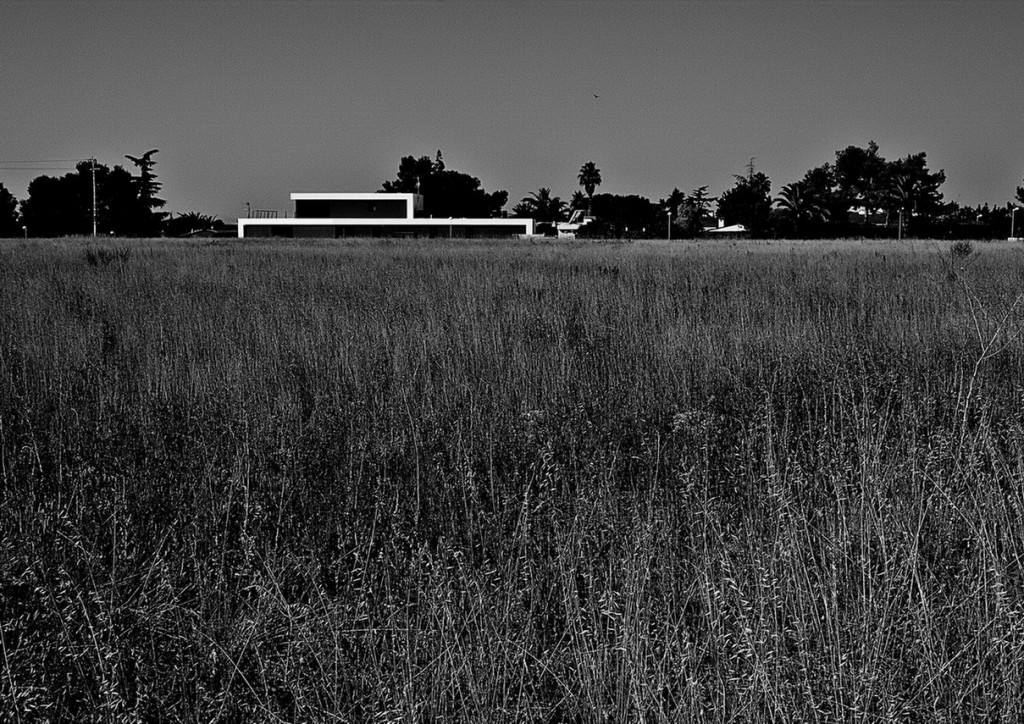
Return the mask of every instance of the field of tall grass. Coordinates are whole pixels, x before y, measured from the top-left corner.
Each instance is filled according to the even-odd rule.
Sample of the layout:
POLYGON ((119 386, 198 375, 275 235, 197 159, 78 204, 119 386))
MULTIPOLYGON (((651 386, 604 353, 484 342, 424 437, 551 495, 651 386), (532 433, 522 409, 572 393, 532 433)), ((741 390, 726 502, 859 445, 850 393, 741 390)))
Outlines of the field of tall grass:
POLYGON ((131 242, 119 248, 57 242, 0 242, 0 721, 547 721, 1020 721, 1024 716, 1024 305, 1024 250, 1010 245, 870 242, 573 244, 385 242, 131 242))

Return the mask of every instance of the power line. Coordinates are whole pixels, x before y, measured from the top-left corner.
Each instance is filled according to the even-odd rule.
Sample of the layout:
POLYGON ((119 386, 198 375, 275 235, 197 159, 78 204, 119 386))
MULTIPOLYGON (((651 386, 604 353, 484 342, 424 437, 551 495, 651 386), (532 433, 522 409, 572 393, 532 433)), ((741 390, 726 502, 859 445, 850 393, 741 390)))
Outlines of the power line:
POLYGON ((6 160, 0 160, 0 171, 62 171, 75 170, 76 166, 58 165, 54 164, 76 164, 84 162, 88 162, 92 160, 88 158, 74 158, 70 159, 18 160, 20 161, 6 160))
POLYGON ((69 159, 55 159, 37 160, 9 161, 0 161, 0 165, 15 164, 22 164, 26 165, 33 164, 68 163, 74 163, 92 160, 87 158, 73 158, 69 159))

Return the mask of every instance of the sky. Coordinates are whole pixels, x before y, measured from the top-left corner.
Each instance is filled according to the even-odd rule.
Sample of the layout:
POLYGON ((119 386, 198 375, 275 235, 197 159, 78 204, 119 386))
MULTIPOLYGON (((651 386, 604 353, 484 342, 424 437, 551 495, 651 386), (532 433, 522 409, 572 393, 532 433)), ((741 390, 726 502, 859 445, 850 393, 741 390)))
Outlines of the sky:
POLYGON ((605 179, 598 191, 663 198, 675 187, 687 191, 706 184, 716 196, 752 163, 771 178, 774 191, 833 158, 838 149, 875 140, 886 159, 925 151, 931 170, 946 170, 945 198, 967 205, 1008 202, 1024 177, 1024 2, 1012 1, 786 0, 658 1, 401 0, 320 2, 311 0, 0 0, 0 181, 20 199, 32 177, 66 172, 38 170, 42 161, 96 157, 101 163, 135 169, 123 156, 152 149, 168 212, 199 211, 232 221, 251 207, 291 211, 290 191, 373 191, 395 177, 400 157, 442 154, 448 167, 478 177, 487 191, 506 189, 512 204, 541 186, 566 199, 576 190, 580 165, 593 160, 605 179))

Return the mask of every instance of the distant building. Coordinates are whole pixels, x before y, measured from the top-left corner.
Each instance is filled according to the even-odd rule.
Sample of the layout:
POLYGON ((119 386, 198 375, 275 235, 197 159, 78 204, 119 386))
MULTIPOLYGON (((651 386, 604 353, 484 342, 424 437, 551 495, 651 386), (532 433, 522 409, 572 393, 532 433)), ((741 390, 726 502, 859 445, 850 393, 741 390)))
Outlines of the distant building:
POLYGON ((527 218, 430 218, 422 216, 423 200, 422 195, 410 193, 293 193, 289 196, 296 205, 293 218, 239 218, 238 223, 238 238, 280 237, 304 237, 327 238, 408 236, 432 238, 483 238, 533 236, 534 220, 527 218))
POLYGON ((569 239, 575 239, 578 231, 583 227, 595 221, 595 217, 587 215, 583 210, 574 210, 570 218, 567 222, 557 222, 556 229, 558 238, 569 239))
POLYGON ((851 206, 847 211, 847 222, 851 224, 857 224, 883 226, 887 225, 888 221, 888 214, 882 209, 870 209, 863 205, 858 206, 851 206))
POLYGON ((724 219, 719 218, 717 226, 710 226, 703 229, 704 233, 710 236, 729 238, 749 238, 750 234, 749 230, 745 225, 741 224, 725 225, 724 219))

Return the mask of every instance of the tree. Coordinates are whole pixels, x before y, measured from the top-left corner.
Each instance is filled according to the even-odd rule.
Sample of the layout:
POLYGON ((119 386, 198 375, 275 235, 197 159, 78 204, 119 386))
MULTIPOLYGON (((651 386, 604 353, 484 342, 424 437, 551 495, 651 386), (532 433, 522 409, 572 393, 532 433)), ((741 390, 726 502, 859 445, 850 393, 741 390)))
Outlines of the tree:
MULTIPOLYGON (((990 207, 988 202, 973 209, 967 209, 965 214, 969 223, 970 237, 991 239, 996 238, 1006 238, 1010 229, 1012 214, 1012 205, 1008 203, 1003 206, 990 207)), ((1021 223, 1018 213, 1017 224, 1021 223)), ((1015 231, 1019 231, 1019 225, 1015 231)))
MULTIPOLYGON (((80 163, 76 172, 67 174, 62 177, 38 176, 29 183, 26 197, 21 203, 21 219, 31 236, 51 237, 91 233, 91 168, 89 163, 80 163)), ((105 167, 97 166, 97 178, 105 167)))
POLYGON ((887 227, 888 225, 888 214, 892 213, 898 216, 898 222, 901 236, 904 223, 910 220, 904 218, 913 207, 913 199, 916 195, 917 189, 916 183, 908 174, 895 173, 889 177, 888 195, 886 200, 887 216, 887 227))
POLYGON ((569 204, 569 208, 574 211, 577 210, 584 210, 588 205, 588 200, 585 194, 581 191, 578 190, 573 192, 569 204))
POLYGON ((606 236, 622 238, 632 238, 652 235, 659 222, 659 208, 645 197, 633 195, 596 194, 591 201, 593 211, 599 222, 586 225, 581 230, 583 236, 606 236))
POLYGON ((101 232, 110 233, 120 236, 132 236, 151 235, 149 210, 138 198, 136 181, 128 171, 119 165, 110 170, 97 164, 97 181, 98 227, 101 232))
POLYGON ((172 215, 165 223, 165 232, 168 236, 181 237, 208 231, 216 231, 224 228, 224 223, 216 217, 195 212, 189 212, 177 215, 176 217, 172 215))
POLYGON ((406 156, 401 159, 396 180, 383 183, 382 190, 388 192, 419 193, 423 195, 424 213, 438 218, 455 217, 490 217, 498 215, 508 199, 508 194, 505 190, 488 193, 482 189, 480 179, 466 174, 446 169, 440 149, 435 158, 406 156))
POLYGON ((839 190, 834 166, 830 162, 806 171, 801 183, 805 186, 805 193, 814 198, 819 206, 822 214, 820 222, 811 226, 817 227, 820 233, 830 233, 834 236, 835 232, 846 224, 850 202, 839 190))
POLYGON ((411 156, 402 157, 400 162, 396 181, 383 183, 383 190, 387 192, 424 193, 423 184, 440 175, 446 169, 439 149, 435 161, 426 156, 417 157, 411 156))
POLYGON ((840 195, 847 208, 854 206, 863 206, 869 217, 875 211, 883 207, 886 194, 886 160, 878 154, 879 147, 874 141, 870 141, 866 150, 852 145, 836 153, 836 159, 834 168, 835 180, 840 195))
POLYGON ((92 179, 95 170, 97 228, 103 234, 131 235, 137 233, 139 221, 149 211, 139 201, 135 184, 131 174, 119 165, 111 169, 101 164, 84 161, 78 163, 74 172, 60 177, 39 176, 30 182, 26 199, 21 202, 21 219, 31 236, 58 236, 91 234, 93 210, 92 179))
POLYGON ((11 192, 0 182, 0 237, 10 237, 21 236, 22 233, 20 221, 17 211, 17 201, 11 192))
POLYGON ((826 219, 826 212, 814 186, 803 180, 784 185, 775 201, 784 224, 793 235, 799 236, 806 233, 811 225, 826 219))
POLYGON ((931 217, 941 212, 943 195, 938 189, 945 180, 945 173, 941 170, 933 173, 928 170, 925 152, 919 152, 886 164, 887 194, 884 204, 889 212, 905 211, 916 217, 931 217))
POLYGON ((675 220, 680 214, 683 205, 686 199, 686 195, 676 187, 670 193, 666 198, 659 201, 659 206, 662 211, 666 213, 671 213, 675 220))
POLYGON ((157 236, 160 232, 167 213, 156 211, 167 203, 156 195, 162 186, 156 179, 156 175, 152 170, 155 163, 151 156, 158 153, 158 149, 152 149, 138 157, 126 155, 140 170, 139 176, 134 179, 134 184, 139 205, 137 209, 137 216, 132 221, 131 234, 139 236, 157 236))
POLYGON ((579 185, 583 187, 588 197, 588 215, 592 215, 592 203, 595 190, 602 182, 600 170, 596 166, 594 162, 588 161, 582 165, 578 177, 579 185))
POLYGON ((734 187, 724 192, 718 200, 718 212, 727 225, 742 224, 755 236, 763 236, 768 231, 771 212, 771 184, 767 176, 761 172, 752 172, 745 176, 736 175, 734 187))
POLYGON ((878 234, 877 227, 888 227, 899 222, 900 215, 905 226, 920 233, 947 235, 967 224, 959 219, 959 212, 944 202, 939 188, 945 180, 944 171, 930 172, 924 151, 890 162, 880 155, 878 145, 872 140, 865 149, 850 145, 835 153, 835 165, 827 163, 807 171, 801 181, 785 186, 777 199, 776 217, 790 234, 835 236, 852 234, 878 234), (850 220, 850 212, 855 209, 864 214, 864 223, 850 220), (879 224, 876 214, 885 211, 885 224, 879 224))
POLYGON ((1015 199, 1019 204, 1024 204, 1024 186, 1018 186, 1016 189, 1016 194, 1015 199))
POLYGON ((520 201, 512 210, 514 215, 531 217, 539 222, 553 222, 563 220, 566 215, 566 203, 556 196, 552 196, 550 188, 542 187, 520 201))
MULTIPOLYGON (((659 215, 665 219, 666 223, 666 235, 671 235, 671 230, 667 228, 670 225, 672 229, 681 229, 681 212, 685 203, 686 195, 676 187, 675 187, 666 198, 659 200, 658 205, 659 215)), ((680 235, 678 231, 674 234, 677 238, 680 235)))
POLYGON ((701 235, 705 227, 711 223, 710 207, 717 199, 708 196, 708 186, 704 185, 683 196, 680 191, 677 197, 675 189, 665 202, 672 203, 682 195, 682 200, 673 208, 673 233, 680 238, 694 238, 701 235))

